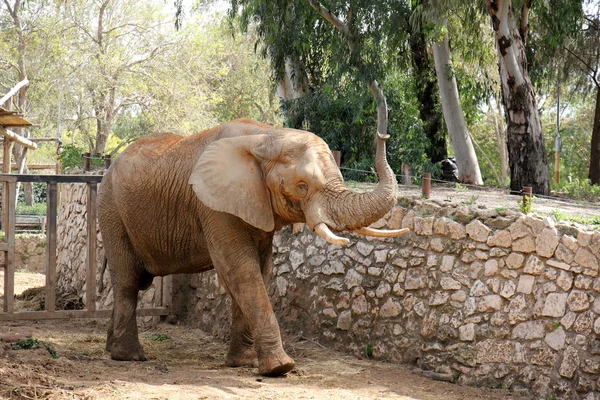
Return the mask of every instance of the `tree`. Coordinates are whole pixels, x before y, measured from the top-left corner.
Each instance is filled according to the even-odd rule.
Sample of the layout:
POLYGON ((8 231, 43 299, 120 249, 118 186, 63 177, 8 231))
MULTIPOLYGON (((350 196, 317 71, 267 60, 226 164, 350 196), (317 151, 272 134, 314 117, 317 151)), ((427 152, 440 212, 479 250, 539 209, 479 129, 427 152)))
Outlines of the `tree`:
POLYGON ((510 186, 513 191, 519 191, 525 186, 531 186, 536 194, 548 195, 550 190, 547 158, 543 133, 537 107, 536 98, 529 74, 525 48, 528 34, 529 24, 528 16, 531 5, 531 0, 526 0, 522 6, 519 24, 517 23, 511 0, 486 0, 486 7, 491 18, 498 54, 503 102, 505 106, 507 122, 507 135, 510 172, 510 186))
MULTIPOLYGON (((413 75, 417 90, 417 97, 419 101, 419 113, 420 117, 423 122, 423 128, 425 135, 429 140, 430 144, 427 149, 427 154, 432 163, 437 163, 448 157, 445 130, 443 124, 443 115, 439 110, 439 94, 435 72, 435 68, 430 59, 427 37, 423 29, 423 24, 419 23, 410 24, 410 37, 409 41, 411 54, 411 63, 413 70, 413 75)), ((419 0, 414 0, 412 3, 413 9, 418 7, 423 3, 419 0)))
POLYGON ((90 148, 94 154, 104 154, 107 141, 116 118, 124 108, 142 104, 145 99, 135 90, 128 92, 127 88, 135 87, 127 84, 137 70, 146 66, 167 48, 171 45, 163 32, 167 22, 162 19, 159 10, 152 5, 116 0, 103 0, 99 2, 74 2, 67 5, 70 20, 80 33, 79 37, 78 50, 84 52, 89 59, 80 56, 76 58, 77 62, 88 61, 81 65, 83 74, 79 77, 83 82, 82 97, 88 97, 90 110, 82 110, 86 115, 79 118, 92 118, 95 122, 95 135, 88 137, 90 148))
POLYGON ((450 135, 456 158, 460 182, 478 185, 482 185, 483 183, 476 154, 472 143, 464 117, 455 76, 452 65, 452 60, 447 32, 446 31, 446 22, 440 20, 443 31, 442 39, 434 42, 432 46, 438 83, 444 118, 450 135))

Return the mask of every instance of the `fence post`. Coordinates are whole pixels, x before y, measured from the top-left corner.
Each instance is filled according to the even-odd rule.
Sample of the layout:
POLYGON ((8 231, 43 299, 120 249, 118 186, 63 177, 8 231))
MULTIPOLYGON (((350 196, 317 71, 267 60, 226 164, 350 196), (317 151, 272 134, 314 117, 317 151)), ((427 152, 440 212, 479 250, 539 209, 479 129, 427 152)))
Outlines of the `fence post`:
POLYGON ((87 200, 87 263, 86 286, 86 309, 91 312, 96 311, 96 266, 97 234, 96 215, 97 183, 93 182, 87 184, 88 193, 87 200))
POLYGON ((105 169, 106 169, 110 168, 111 164, 111 156, 109 155, 105 155, 104 157, 105 169))
POLYGON ((425 173, 423 174, 422 183, 422 194, 424 198, 428 198, 430 197, 431 189, 431 173, 425 173))
POLYGON ((57 182, 51 180, 47 185, 47 194, 48 198, 47 207, 47 226, 46 267, 46 286, 45 309, 50 313, 55 312, 56 303, 55 298, 56 294, 55 290, 56 284, 56 262, 57 240, 57 182))
POLYGON ((84 162, 84 171, 90 171, 91 167, 91 153, 87 152, 83 154, 84 162))

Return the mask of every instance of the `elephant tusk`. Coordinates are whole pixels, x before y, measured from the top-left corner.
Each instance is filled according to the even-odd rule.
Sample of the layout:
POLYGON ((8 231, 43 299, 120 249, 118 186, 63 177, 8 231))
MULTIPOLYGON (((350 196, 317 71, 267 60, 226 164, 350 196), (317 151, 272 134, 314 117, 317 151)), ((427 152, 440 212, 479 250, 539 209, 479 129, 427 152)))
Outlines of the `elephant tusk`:
POLYGON ((355 233, 364 235, 368 236, 381 237, 394 237, 402 235, 408 233, 410 229, 406 228, 393 230, 383 230, 366 227, 365 227, 352 231, 355 233))
POLYGON ((314 232, 320 236, 324 240, 331 244, 343 245, 347 244, 351 241, 346 238, 340 237, 334 234, 325 223, 318 223, 314 228, 314 232))

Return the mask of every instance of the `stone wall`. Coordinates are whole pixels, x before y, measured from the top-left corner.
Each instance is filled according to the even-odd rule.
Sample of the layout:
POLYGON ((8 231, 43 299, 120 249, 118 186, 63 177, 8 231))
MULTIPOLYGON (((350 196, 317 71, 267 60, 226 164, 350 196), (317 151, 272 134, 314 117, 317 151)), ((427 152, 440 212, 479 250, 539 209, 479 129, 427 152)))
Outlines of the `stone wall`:
MULTIPOLYGON (((377 226, 391 228, 408 227, 412 232, 396 239, 371 239, 351 235, 352 244, 348 246, 330 245, 306 230, 293 235, 288 227, 275 236, 273 276, 269 292, 282 329, 294 335, 312 338, 332 348, 385 361, 416 364, 421 368, 454 375, 458 383, 532 391, 536 396, 572 399, 600 399, 596 392, 600 389, 600 281, 599 275, 600 234, 576 225, 560 225, 551 219, 480 208, 476 205, 455 207, 439 203, 403 199, 377 226)), ((190 323, 223 338, 228 336, 230 299, 213 271, 189 276, 176 276, 173 283, 175 312, 190 323)), ((61 288, 76 288, 85 299, 85 185, 62 185, 58 259, 61 288)), ((98 303, 101 308, 113 305, 110 282, 107 272, 104 276, 105 286, 98 303)), ((154 287, 140 295, 141 306, 151 305, 154 297, 154 287)), ((101 238, 99 234, 98 271, 103 257, 101 238)))
MULTIPOLYGON (((15 270, 40 273, 45 273, 46 269, 46 234, 17 234, 15 240, 15 270)), ((4 262, 4 253, 0 251, 0 262, 4 262)))
MULTIPOLYGON (((87 208, 87 184, 60 184, 60 199, 57 226, 57 274, 58 278, 57 285, 60 290, 65 292, 76 291, 81 297, 85 305, 86 282, 87 208)), ((113 300, 112 289, 108 269, 103 272, 104 251, 102 239, 99 228, 97 226, 97 255, 96 259, 97 267, 97 296, 96 309, 103 309, 112 308, 113 300)), ((140 293, 138 307, 142 308, 154 306, 155 289, 153 284, 149 289, 140 293)), ((151 324, 155 317, 145 317, 142 321, 146 324, 151 324)))
MULTIPOLYGON (((451 207, 417 200, 396 208, 378 224, 389 228, 408 227, 412 231, 403 237, 379 240, 351 236, 352 244, 348 246, 329 245, 306 230, 295 236, 286 228, 276 236, 273 278, 269 290, 282 329, 292 334, 314 338, 328 347, 392 362, 417 364, 422 369, 454 374, 458 383, 532 391, 536 396, 578 399, 598 399, 600 364, 600 281, 599 277, 600 232, 591 232, 577 226, 556 225, 554 220, 484 209, 474 206, 451 207)), ((227 337, 230 301, 213 272, 192 276, 179 291, 188 304, 188 321, 214 334, 227 337)))

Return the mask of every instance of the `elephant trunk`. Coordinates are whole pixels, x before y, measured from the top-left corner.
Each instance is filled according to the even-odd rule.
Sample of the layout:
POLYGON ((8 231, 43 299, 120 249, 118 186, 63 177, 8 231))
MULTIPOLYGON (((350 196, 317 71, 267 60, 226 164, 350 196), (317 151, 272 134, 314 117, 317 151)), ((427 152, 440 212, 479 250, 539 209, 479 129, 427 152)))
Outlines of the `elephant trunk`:
POLYGON ((376 155, 376 168, 379 180, 379 184, 373 191, 361 193, 346 191, 340 199, 336 200, 336 206, 332 211, 337 215, 332 215, 332 219, 336 222, 336 230, 354 230, 366 227, 383 217, 386 213, 390 211, 397 201, 397 184, 395 175, 387 162, 386 155, 386 143, 387 138, 378 133, 376 155))

